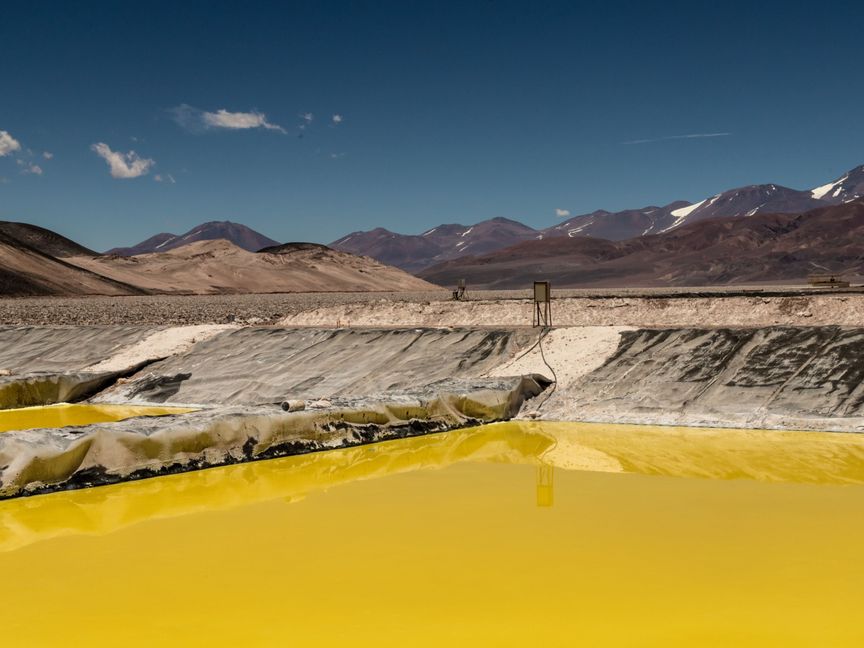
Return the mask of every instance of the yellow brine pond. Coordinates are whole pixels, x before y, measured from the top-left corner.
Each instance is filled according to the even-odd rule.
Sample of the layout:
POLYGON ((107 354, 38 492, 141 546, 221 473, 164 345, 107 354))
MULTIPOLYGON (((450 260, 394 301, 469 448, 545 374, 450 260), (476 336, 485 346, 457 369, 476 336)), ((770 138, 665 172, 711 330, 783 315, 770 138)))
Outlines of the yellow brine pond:
POLYGON ((51 428, 88 425, 95 423, 113 422, 141 416, 159 416, 186 413, 194 410, 187 408, 105 404, 73 404, 63 403, 54 405, 0 410, 0 432, 41 428, 51 428))
POLYGON ((0 501, 0 571, 3 595, 0 629, 6 646, 252 645, 289 646, 864 646, 864 438, 849 434, 515 422, 273 460, 241 464, 91 489, 0 501))

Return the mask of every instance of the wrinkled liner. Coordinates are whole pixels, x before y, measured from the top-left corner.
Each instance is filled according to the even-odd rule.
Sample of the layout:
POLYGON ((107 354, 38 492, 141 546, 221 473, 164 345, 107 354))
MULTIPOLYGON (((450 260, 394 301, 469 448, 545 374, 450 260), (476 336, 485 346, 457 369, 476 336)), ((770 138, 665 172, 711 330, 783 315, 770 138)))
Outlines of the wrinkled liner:
POLYGON ((22 376, 0 377, 0 409, 10 409, 79 401, 88 398, 116 382, 117 379, 129 371, 123 372, 35 372, 22 376))
POLYGON ((121 422, 69 428, 30 430, 0 434, 0 498, 100 485, 232 463, 292 455, 444 431, 476 424, 506 420, 516 415, 524 401, 541 393, 549 383, 539 375, 467 383, 450 381, 428 386, 421 391, 394 393, 375 398, 337 401, 329 407, 288 413, 274 406, 219 408, 169 417, 129 419, 121 422))

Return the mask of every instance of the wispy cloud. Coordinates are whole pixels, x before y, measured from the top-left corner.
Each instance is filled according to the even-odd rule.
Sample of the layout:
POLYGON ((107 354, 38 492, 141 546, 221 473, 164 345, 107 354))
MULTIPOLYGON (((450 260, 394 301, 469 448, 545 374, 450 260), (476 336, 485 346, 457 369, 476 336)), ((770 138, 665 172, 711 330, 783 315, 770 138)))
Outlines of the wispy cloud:
POLYGON ((655 138, 633 140, 622 142, 622 144, 627 145, 645 144, 665 141, 712 138, 725 137, 733 134, 730 132, 718 132, 716 133, 696 133, 676 135, 667 136, 655 138))
POLYGON ((176 184, 176 181, 172 174, 155 174, 153 178, 156 182, 171 184, 176 184))
POLYGON ((286 134, 286 130, 282 127, 269 121, 265 114, 254 110, 247 112, 232 112, 225 109, 219 109, 215 111, 204 111, 186 104, 168 109, 174 121, 184 128, 194 132, 222 129, 227 130, 241 130, 260 129, 271 130, 286 134))
POLYGON ((7 156, 21 149, 21 145, 11 134, 4 130, 0 130, 0 157, 7 156))
POLYGON ((314 114, 310 112, 306 112, 299 115, 301 122, 298 127, 301 132, 306 130, 311 125, 314 120, 314 114))
POLYGON ((332 159, 341 159, 347 156, 347 152, 333 152, 335 153, 330 153, 329 156, 332 159))
POLYGON ((43 175, 43 169, 38 165, 26 160, 19 159, 15 162, 21 169, 21 174, 43 175))
POLYGON ((122 179, 130 179, 140 177, 149 173, 149 170, 155 165, 155 161, 151 159, 142 158, 134 151, 130 151, 126 153, 116 151, 112 151, 108 145, 102 142, 91 145, 91 150, 104 159, 109 166, 110 174, 113 178, 122 179))
POLYGON ((53 159, 54 155, 53 153, 48 151, 43 151, 42 155, 44 159, 49 160, 53 159))
POLYGON ((339 114, 333 114, 331 118, 331 122, 333 125, 337 125, 341 124, 344 120, 344 119, 343 115, 339 114))
POLYGON ((570 216, 571 215, 570 211, 566 209, 556 208, 555 211, 556 216, 560 218, 565 218, 570 216))

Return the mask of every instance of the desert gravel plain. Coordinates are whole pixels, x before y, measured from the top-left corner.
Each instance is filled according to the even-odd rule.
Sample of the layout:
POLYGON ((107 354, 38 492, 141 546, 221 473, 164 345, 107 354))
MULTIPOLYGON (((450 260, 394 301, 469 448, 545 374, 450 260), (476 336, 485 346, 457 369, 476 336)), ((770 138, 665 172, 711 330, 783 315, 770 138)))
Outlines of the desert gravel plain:
MULTIPOLYGON (((234 295, 83 297, 77 298, 38 297, 0 300, 0 325, 181 325, 216 324, 347 327, 384 326, 518 326, 531 324, 532 307, 529 291, 470 291, 468 301, 453 302, 447 290, 425 292, 301 293, 234 295)), ((589 290, 585 289, 557 290, 553 290, 553 323, 557 326, 726 326, 821 325, 864 326, 864 289, 817 290, 797 287, 696 288, 589 290)))

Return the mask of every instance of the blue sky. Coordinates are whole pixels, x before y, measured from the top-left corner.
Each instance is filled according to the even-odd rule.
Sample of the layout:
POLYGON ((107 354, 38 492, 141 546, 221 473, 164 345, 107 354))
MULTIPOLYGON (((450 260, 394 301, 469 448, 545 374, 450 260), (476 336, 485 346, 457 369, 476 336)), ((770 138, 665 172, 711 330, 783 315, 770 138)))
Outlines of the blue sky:
POLYGON ((0 145, 0 219, 27 221, 54 229, 98 250, 136 242, 159 231, 181 232, 204 220, 241 221, 276 239, 328 242, 350 231, 380 226, 412 234, 442 222, 471 222, 502 215, 539 227, 556 223, 556 208, 576 213, 693 200, 742 184, 774 182, 802 189, 821 184, 864 162, 864 86, 861 82, 862 3, 554 2, 81 2, 4 2, 0 24, 0 129, 19 146, 0 145))

